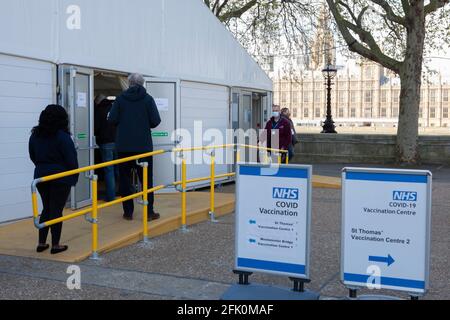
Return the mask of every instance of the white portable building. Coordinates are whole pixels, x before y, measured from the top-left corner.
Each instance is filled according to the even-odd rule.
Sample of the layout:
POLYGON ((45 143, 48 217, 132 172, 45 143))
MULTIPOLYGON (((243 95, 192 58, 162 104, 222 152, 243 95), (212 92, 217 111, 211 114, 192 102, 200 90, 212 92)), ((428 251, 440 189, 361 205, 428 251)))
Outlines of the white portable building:
MULTIPOLYGON (((155 148, 172 146, 171 133, 178 128, 193 130, 195 121, 203 121, 203 129, 216 128, 224 133, 227 128, 249 129, 263 126, 272 104, 272 81, 200 0, 1 0, 0 5, 0 223, 31 216, 30 185, 34 168, 28 156, 28 141, 31 128, 36 125, 41 111, 50 103, 59 103, 68 109, 71 120, 71 128, 78 151, 80 166, 93 165, 96 143, 93 134, 93 99, 100 92, 114 97, 123 90, 126 77, 129 73, 138 72, 147 76, 147 90, 158 102, 163 122, 154 135, 155 148)), ((168 183, 180 178, 179 168, 171 163, 169 155, 155 159, 155 184, 168 183)), ((73 209, 89 204, 91 197, 89 182, 86 177, 80 177, 80 182, 72 193, 71 202, 73 209)), ((188 166, 188 177, 208 176, 209 167, 204 164, 188 166)), ((232 169, 224 164, 218 168, 217 173, 225 173, 232 169)))

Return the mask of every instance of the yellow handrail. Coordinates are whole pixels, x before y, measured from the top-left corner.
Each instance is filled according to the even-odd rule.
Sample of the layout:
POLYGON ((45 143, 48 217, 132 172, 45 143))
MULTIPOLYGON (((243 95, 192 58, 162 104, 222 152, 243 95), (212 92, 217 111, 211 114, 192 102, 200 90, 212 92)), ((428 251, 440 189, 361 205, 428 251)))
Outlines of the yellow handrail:
MULTIPOLYGON (((140 164, 143 169, 143 190, 134 194, 114 200, 108 203, 98 204, 98 183, 96 175, 90 176, 92 191, 92 206, 74 213, 55 219, 41 223, 39 221, 37 189, 37 184, 56 180, 70 176, 132 161, 136 161, 146 158, 152 157, 170 152, 177 153, 212 150, 232 148, 237 148, 237 161, 240 162, 240 148, 256 149, 268 152, 274 152, 278 153, 278 163, 281 164, 281 154, 286 153, 289 151, 241 144, 223 144, 225 145, 187 148, 177 148, 170 150, 159 150, 130 157, 111 161, 105 163, 89 166, 44 177, 34 180, 32 184, 32 203, 34 222, 36 228, 40 229, 90 214, 92 214, 91 218, 86 218, 92 225, 92 258, 98 259, 98 214, 100 210, 131 200, 142 197, 143 201, 143 235, 144 241, 148 241, 148 195, 171 186, 176 187, 181 185, 182 193, 181 220, 183 230, 187 230, 187 194, 187 185, 195 182, 210 181, 211 186, 210 197, 210 209, 211 219, 214 220, 215 202, 215 182, 219 179, 233 177, 237 173, 231 173, 216 175, 215 168, 216 163, 214 152, 211 156, 211 172, 209 177, 205 177, 192 179, 187 180, 187 166, 185 158, 182 161, 182 180, 174 182, 168 185, 161 185, 148 189, 148 163, 144 162, 140 164)), ((286 164, 288 164, 288 158, 286 155, 286 164)))
POLYGON ((287 150, 277 149, 270 148, 257 146, 248 145, 244 145, 240 144, 242 145, 237 145, 244 148, 255 149, 271 152, 284 153, 288 153, 288 151, 287 150))
POLYGON ((38 184, 39 183, 52 181, 73 175, 95 170, 128 162, 133 161, 139 160, 143 158, 147 158, 162 154, 169 152, 168 150, 159 150, 140 155, 132 156, 133 157, 124 158, 100 164, 85 167, 52 175, 40 178, 35 180, 39 180, 38 184))
POLYGON ((211 146, 196 147, 188 148, 177 148, 172 150, 172 152, 176 153, 185 152, 202 151, 211 150, 223 149, 230 148, 237 146, 234 144, 223 144, 225 145, 211 146))

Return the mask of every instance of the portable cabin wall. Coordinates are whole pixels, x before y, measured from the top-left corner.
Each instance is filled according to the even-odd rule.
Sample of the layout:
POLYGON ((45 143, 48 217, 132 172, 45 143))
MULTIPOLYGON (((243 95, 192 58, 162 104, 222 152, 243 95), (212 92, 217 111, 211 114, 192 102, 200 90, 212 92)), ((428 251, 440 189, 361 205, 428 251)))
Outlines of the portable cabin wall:
POLYGON ((131 1, 117 0, 59 0, 59 62, 126 72, 138 72, 151 76, 201 82, 220 85, 272 90, 272 82, 259 66, 214 15, 208 9, 201 0, 135 0, 131 1), (81 11, 81 30, 70 30, 66 26, 69 15, 65 14, 65 9, 71 5, 78 5, 81 11))
POLYGON ((31 128, 38 123, 39 115, 44 107, 54 102, 56 85, 55 80, 55 66, 50 63, 4 55, 0 54, 0 222, 23 218, 31 215, 31 204, 30 187, 33 176, 34 167, 29 159, 28 144, 31 128))

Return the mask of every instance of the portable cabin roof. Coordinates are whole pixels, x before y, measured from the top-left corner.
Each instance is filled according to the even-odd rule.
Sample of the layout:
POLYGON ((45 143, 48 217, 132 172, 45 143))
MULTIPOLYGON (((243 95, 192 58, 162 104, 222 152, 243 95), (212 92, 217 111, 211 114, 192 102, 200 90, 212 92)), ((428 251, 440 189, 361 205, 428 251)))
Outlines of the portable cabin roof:
POLYGON ((196 81, 232 86, 272 91, 272 81, 254 60, 204 4, 202 0, 42 0, 6 0, 1 2, 0 19, 0 53, 9 54, 48 61, 58 64, 71 64, 109 70, 128 72, 140 72, 150 76, 196 81), (68 29, 67 24, 72 14, 68 9, 74 4, 80 8, 80 29, 68 29))

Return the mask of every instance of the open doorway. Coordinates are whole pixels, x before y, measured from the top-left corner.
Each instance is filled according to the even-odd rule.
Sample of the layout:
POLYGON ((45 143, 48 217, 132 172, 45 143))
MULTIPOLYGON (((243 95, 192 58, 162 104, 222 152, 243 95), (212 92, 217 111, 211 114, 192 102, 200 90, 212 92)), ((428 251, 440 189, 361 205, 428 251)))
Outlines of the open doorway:
POLYGON ((253 93, 252 112, 252 128, 256 130, 260 130, 263 129, 264 125, 263 120, 263 97, 261 94, 257 93, 253 93))
MULTIPOLYGON (((103 162, 115 159, 118 153, 110 151, 107 145, 114 142, 115 138, 115 131, 113 127, 106 122, 107 114, 116 98, 128 87, 127 82, 127 75, 102 71, 94 71, 94 130, 96 139, 97 147, 94 154, 94 161, 96 165, 103 162)), ((99 178, 98 193, 99 191, 99 199, 109 200, 107 194, 105 169, 95 171, 99 178)), ((113 179, 115 187, 116 195, 118 191, 118 168, 114 166, 114 175, 109 179, 113 179)))

